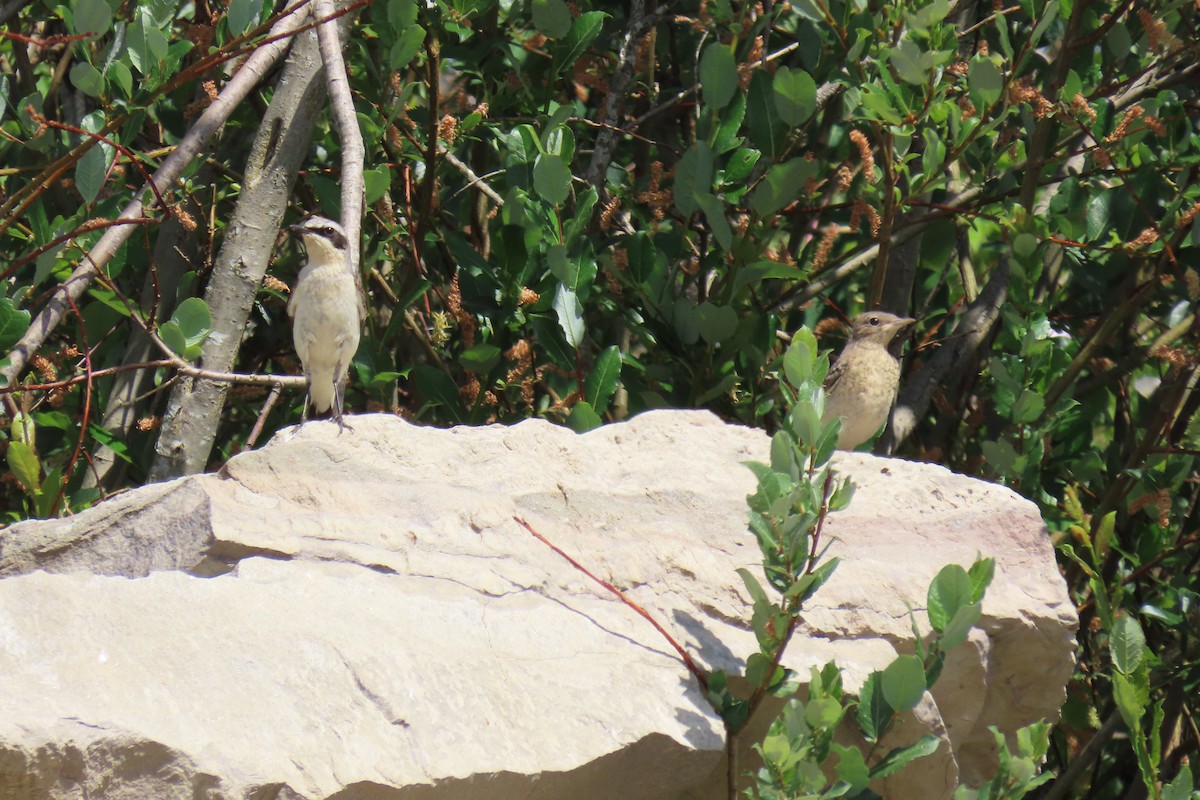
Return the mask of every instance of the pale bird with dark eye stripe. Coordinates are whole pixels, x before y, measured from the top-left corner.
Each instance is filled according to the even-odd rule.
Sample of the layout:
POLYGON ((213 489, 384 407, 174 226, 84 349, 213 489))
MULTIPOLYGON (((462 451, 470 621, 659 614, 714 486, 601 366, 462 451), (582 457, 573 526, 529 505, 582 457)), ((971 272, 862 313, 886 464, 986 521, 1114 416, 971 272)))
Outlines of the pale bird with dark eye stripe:
POLYGON ((823 423, 841 417, 842 423, 837 446, 839 450, 852 450, 869 439, 882 428, 887 421, 897 394, 901 369, 900 364, 889 348, 897 334, 916 321, 910 318, 902 318, 883 311, 870 311, 859 315, 853 322, 849 340, 828 372, 825 383, 826 401, 823 423))
POLYGON ((346 233, 337 222, 314 216, 288 229, 301 237, 309 260, 300 273, 288 306, 289 315, 292 319, 294 344, 309 384, 301 423, 307 420, 309 403, 317 414, 332 410, 332 416, 341 429, 351 427, 343 421, 344 399, 350 363, 358 347, 364 314, 353 266, 349 263, 346 233))

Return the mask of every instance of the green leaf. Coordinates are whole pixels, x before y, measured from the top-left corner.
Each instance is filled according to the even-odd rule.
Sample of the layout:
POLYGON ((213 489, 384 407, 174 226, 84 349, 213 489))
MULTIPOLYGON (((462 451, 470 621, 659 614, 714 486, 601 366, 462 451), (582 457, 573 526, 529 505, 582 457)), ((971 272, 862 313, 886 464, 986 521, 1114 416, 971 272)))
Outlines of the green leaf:
POLYGON ((621 363, 622 363, 620 350, 615 344, 601 351, 584 383, 584 395, 588 402, 597 413, 604 413, 616 390, 620 379, 621 363))
POLYGON ((738 184, 749 175, 761 157, 761 152, 748 148, 741 148, 733 153, 729 158, 722 177, 724 182, 728 185, 738 184))
POLYGON ((1115 191, 1109 190, 1107 191, 1100 191, 1093 194, 1088 202, 1086 214, 1087 226, 1087 240, 1094 240, 1100 237, 1108 227, 1115 191))
POLYGON ((715 41, 706 47, 701 58, 700 67, 700 82, 703 94, 704 102, 714 110, 719 110, 725 107, 733 97, 738 87, 737 65, 733 54, 729 46, 715 41))
POLYGON ((772 76, 763 69, 755 72, 751 79, 748 91, 746 117, 751 141, 769 158, 775 158, 781 152, 786 134, 786 128, 776 109, 772 76))
MULTIPOLYGON (((98 140, 76 163, 76 187, 87 203, 91 203, 96 199, 106 180, 108 168, 116 154, 112 145, 98 140)), ((102 112, 92 112, 83 118, 81 128, 90 133, 98 133, 104 128, 104 118, 102 112)))
POLYGON ((684 216, 690 216, 700 208, 700 195, 710 193, 713 176, 713 153, 707 144, 697 140, 685 153, 676 166, 673 193, 675 205, 684 216))
POLYGON ((810 380, 815 370, 818 351, 815 335, 808 327, 802 327, 793 334, 792 341, 784 355, 783 362, 785 377, 793 387, 798 387, 810 380))
POLYGON ((893 774, 916 759, 930 755, 936 751, 940 745, 941 741, 938 737, 931 734, 926 734, 914 744, 905 747, 892 750, 871 769, 870 776, 873 781, 893 774))
POLYGON ((578 433, 583 433, 600 427, 604 422, 587 401, 582 401, 575 404, 567 420, 567 424, 570 428, 578 433))
POLYGON ((365 195, 364 201, 367 206, 371 206, 387 192, 390 186, 391 170, 384 168, 368 169, 363 171, 365 195))
POLYGON ((418 364, 411 370, 410 377, 420 396, 424 398, 426 405, 440 406, 455 422, 464 421, 462 403, 457 387, 452 379, 441 370, 426 364, 418 364))
POLYGON ((1027 233, 1020 233, 1012 239, 1012 252, 1019 258, 1023 260, 1027 260, 1036 253, 1038 245, 1038 240, 1034 235, 1027 233))
POLYGON ((1118 22, 1109 28, 1104 38, 1104 43, 1111 54, 1115 57, 1118 62, 1127 57, 1131 52, 1133 41, 1128 29, 1124 24, 1118 22))
POLYGON ((561 206, 569 195, 572 176, 570 170, 561 157, 549 154, 541 154, 536 159, 533 170, 534 187, 538 194, 551 205, 556 207, 561 206))
POLYGON ((963 607, 970 603, 971 593, 971 583, 966 570, 954 563, 942 568, 931 583, 927 596, 928 614, 932 628, 939 633, 944 631, 949 620, 963 607))
POLYGON ((710 344, 717 344, 733 336, 737 329, 739 320, 736 312, 731 306, 717 306, 707 301, 696 308, 696 312, 699 319, 699 332, 701 337, 710 344))
POLYGON ((84 154, 76 164, 75 179, 77 189, 88 204, 94 201, 105 183, 109 161, 107 157, 108 153, 112 148, 107 145, 100 143, 95 145, 84 154))
POLYGON ((0 297, 0 352, 8 353, 28 329, 31 317, 30 312, 15 307, 11 299, 6 297, 0 297))
POLYGON ((851 785, 851 795, 856 794, 866 788, 870 780, 869 770, 862 752, 858 747, 848 747, 832 742, 831 749, 838 757, 836 772, 840 779, 851 785))
POLYGON ((69 73, 71 84, 88 96, 98 99, 104 92, 104 78, 96 68, 86 61, 80 61, 73 65, 69 73))
POLYGON ((572 160, 575 150, 575 136, 569 127, 565 125, 556 125, 545 130, 542 136, 543 152, 558 156, 568 163, 572 160))
POLYGON ((162 32, 155 25, 149 10, 143 7, 139 9, 134 23, 130 26, 126 41, 131 62, 142 76, 146 76, 166 58, 168 44, 162 32))
POLYGON ((32 448, 36 439, 37 430, 37 426, 34 418, 29 415, 19 411, 14 417, 10 425, 10 440, 23 443, 32 448))
POLYGON ((416 0, 387 0, 386 7, 387 22, 394 31, 401 31, 416 23, 418 10, 416 0))
POLYGON ((686 345, 696 344, 700 337, 699 324, 699 316, 695 304, 686 297, 678 297, 672 306, 671 315, 676 332, 682 342, 686 345))
POLYGON ((240 36, 258 23, 263 5, 263 0, 230 0, 226 18, 230 33, 234 36, 240 36))
POLYGON ((1189 800, 1192 796, 1194 785, 1192 773, 1188 764, 1183 764, 1180 768, 1178 773, 1173 781, 1163 787, 1161 796, 1162 800, 1189 800))
POLYGON ((805 706, 805 722, 813 728, 830 728, 836 725, 840 719, 844 710, 842 704, 833 698, 825 697, 811 698, 805 706))
POLYGON ((715 134, 712 138, 712 146, 715 153, 722 154, 740 146, 744 141, 740 133, 744 121, 746 109, 746 101, 745 94, 741 92, 735 92, 733 100, 720 115, 720 120, 715 134))
POLYGON ((818 163, 802 158, 796 158, 785 162, 773 165, 766 173, 759 185, 751 195, 749 201, 750 208, 761 217, 770 216, 798 198, 808 179, 816 174, 818 163))
POLYGON ((408 66, 419 51, 424 42, 427 31, 419 25, 412 25, 402 29, 390 47, 388 59, 392 70, 401 70, 408 66))
POLYGON ((725 213, 724 206, 720 200, 709 192, 702 192, 695 197, 703 211, 714 236, 722 250, 729 251, 732 246, 732 231, 725 213))
POLYGON ((973 603, 959 608, 946 624, 941 637, 941 645, 944 650, 949 650, 966 641, 969 632, 977 623, 981 614, 981 604, 973 603))
POLYGON ((1135 673, 1142 662, 1146 646, 1145 636, 1138 621, 1130 614, 1123 613, 1114 619, 1113 628, 1110 634, 1110 649, 1115 669, 1122 674, 1129 675, 1135 673))
POLYGON ((1112 675, 1113 696, 1120 713, 1131 733, 1141 732, 1141 723, 1142 717, 1149 703, 1149 688, 1144 673, 1131 675, 1115 671, 1112 675))
POLYGON ((903 118, 892 102, 893 99, 879 83, 862 85, 860 95, 863 107, 877 119, 895 125, 901 124, 903 118))
POLYGON ((990 107, 998 101, 1003 85, 1003 77, 997 67, 986 57, 979 56, 971 60, 968 70, 968 85, 972 100, 981 111, 990 107))
POLYGON ((768 260, 762 260, 743 266, 737 270, 732 287, 732 294, 736 297, 742 288, 748 285, 756 286, 764 280, 775 279, 797 280, 803 277, 804 273, 796 266, 768 260))
POLYGON ((534 25, 539 32, 552 39, 562 38, 570 32, 572 23, 570 12, 564 0, 533 0, 532 7, 532 16, 534 25))
POLYGON ((58 499, 58 494, 63 485, 61 468, 55 467, 48 470, 40 491, 34 498, 35 511, 39 517, 47 518, 53 515, 58 499))
POLYGON ((114 11, 105 0, 75 0, 71 9, 71 15, 73 34, 93 34, 98 37, 106 33, 112 28, 114 20, 114 11))
POLYGON ((889 61, 904 82, 918 86, 923 86, 929 79, 929 66, 925 63, 926 56, 918 45, 910 40, 902 40, 898 45, 888 50, 889 61))
POLYGON ((133 459, 129 452, 129 448, 124 441, 112 432, 107 430, 96 424, 92 424, 88 426, 88 430, 91 435, 96 441, 112 450, 113 454, 117 456, 128 463, 133 463, 133 459))
POLYGON ((553 307, 558 319, 560 328, 568 345, 577 351, 583 345, 585 330, 582 305, 575 292, 564 285, 560 285, 557 290, 553 302, 553 307))
POLYGON ((582 14, 572 22, 570 31, 566 39, 562 41, 556 49, 552 68, 553 74, 558 75, 573 64, 599 35, 603 27, 604 21, 609 15, 599 11, 590 11, 582 14))
POLYGON ((460 355, 459 360, 463 367, 469 371, 481 375, 489 373, 494 366, 499 362, 501 353, 500 348, 490 343, 479 343, 466 350, 460 355))
POLYGON ((775 107, 781 120, 786 124, 794 127, 800 125, 810 117, 815 109, 817 87, 810 75, 801 68, 791 69, 785 66, 780 68, 775 74, 773 83, 775 107))
POLYGON ((572 262, 568 259, 566 246, 561 244, 550 245, 547 251, 547 264, 552 275, 569 288, 575 289, 575 285, 578 278, 577 262, 572 262))
POLYGON ((934 1, 908 15, 907 21, 909 26, 917 30, 925 31, 943 21, 950 9, 950 4, 948 0, 932 0, 934 1))
POLYGON ((927 688, 925 671, 920 658, 914 655, 903 655, 898 657, 882 672, 881 683, 882 692, 889 706, 897 712, 907 711, 919 703, 927 688))
POLYGON ((857 723, 863 735, 869 742, 874 743, 882 736, 895 714, 885 697, 882 688, 882 672, 876 671, 870 674, 862 686, 856 718, 857 723))
POLYGON ((1032 423, 1040 417, 1045 407, 1045 401, 1042 394, 1024 388, 1013 406, 1011 414, 1013 421, 1021 423, 1032 423))
POLYGON ((770 603, 766 593, 759 582, 750 571, 744 568, 739 568, 735 570, 742 579, 745 586, 752 599, 754 605, 770 603))
POLYGON ((132 72, 124 61, 117 60, 109 64, 107 72, 108 75, 121 91, 122 95, 125 99, 131 99, 133 95, 133 85, 132 72))
POLYGON ((160 324, 158 331, 159 338, 174 352, 182 358, 187 359, 187 352, 188 348, 187 341, 178 323, 172 320, 160 324))
POLYGON ((182 301, 170 319, 177 323, 189 346, 200 344, 210 334, 212 323, 211 314, 206 302, 202 299, 197 297, 192 297, 182 301))
POLYGON ((21 441, 10 441, 7 450, 7 462, 13 474, 30 496, 34 496, 41 492, 40 471, 40 464, 38 458, 29 445, 21 441))

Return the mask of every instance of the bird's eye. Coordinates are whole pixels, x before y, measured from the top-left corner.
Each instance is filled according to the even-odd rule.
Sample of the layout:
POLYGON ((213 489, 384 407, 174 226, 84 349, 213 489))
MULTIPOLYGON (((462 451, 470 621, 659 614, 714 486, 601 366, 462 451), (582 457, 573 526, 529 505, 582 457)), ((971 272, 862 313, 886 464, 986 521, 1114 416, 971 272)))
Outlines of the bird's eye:
POLYGON ((869 320, 869 323, 873 326, 878 326, 880 323, 880 318, 876 316, 872 316, 869 320))

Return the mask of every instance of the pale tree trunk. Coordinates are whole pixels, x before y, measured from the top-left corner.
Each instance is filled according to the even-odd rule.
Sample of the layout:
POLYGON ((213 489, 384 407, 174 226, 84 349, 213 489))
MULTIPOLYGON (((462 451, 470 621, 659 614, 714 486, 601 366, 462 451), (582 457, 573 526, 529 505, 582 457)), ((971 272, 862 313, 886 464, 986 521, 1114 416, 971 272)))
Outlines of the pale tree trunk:
MULTIPOLYGON (((316 34, 311 29, 295 38, 267 112, 251 147, 241 194, 223 235, 223 241, 204 296, 212 315, 212 331, 202 346, 201 367, 222 372, 232 371, 256 295, 265 275, 298 170, 308 154, 314 122, 320 113, 326 93, 316 34)), ((182 378, 173 389, 156 446, 149 479, 160 481, 205 470, 230 384, 197 378, 182 378)))

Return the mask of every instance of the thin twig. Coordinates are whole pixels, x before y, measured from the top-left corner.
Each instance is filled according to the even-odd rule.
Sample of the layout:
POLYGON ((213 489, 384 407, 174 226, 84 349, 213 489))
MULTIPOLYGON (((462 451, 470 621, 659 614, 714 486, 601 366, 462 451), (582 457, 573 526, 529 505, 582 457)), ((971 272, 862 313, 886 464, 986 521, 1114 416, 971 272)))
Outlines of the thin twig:
POLYGON ((493 189, 464 162, 447 149, 444 144, 439 144, 439 151, 442 158, 452 165, 468 178, 467 188, 476 187, 482 193, 499 206, 503 206, 506 201, 493 189))
MULTIPOLYGON (((0 387, 0 394, 4 394, 27 391, 47 391, 67 387, 88 380, 88 375, 79 375, 67 379, 39 384, 15 384, 10 386, 0 387)), ((169 366, 173 366, 173 362, 166 359, 154 361, 124 364, 112 367, 96 370, 91 373, 92 379, 122 372, 169 366)))
POLYGON ((585 567, 534 529, 531 525, 519 516, 513 516, 514 520, 536 538, 597 584, 616 596, 624 603, 649 622, 679 655, 688 669, 696 679, 702 689, 707 693, 708 685, 707 678, 686 651, 647 611, 610 583, 596 576, 585 567))
POLYGON ((272 388, 258 415, 256 422, 245 443, 244 448, 248 450, 253 448, 264 426, 267 417, 281 395, 282 387, 280 384, 276 383, 272 388))

